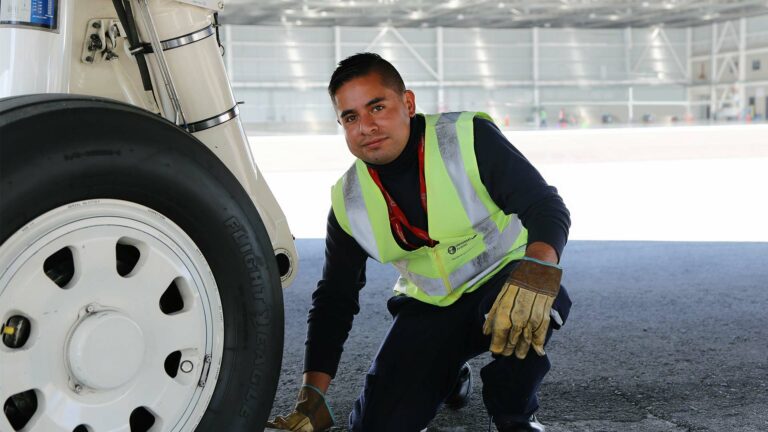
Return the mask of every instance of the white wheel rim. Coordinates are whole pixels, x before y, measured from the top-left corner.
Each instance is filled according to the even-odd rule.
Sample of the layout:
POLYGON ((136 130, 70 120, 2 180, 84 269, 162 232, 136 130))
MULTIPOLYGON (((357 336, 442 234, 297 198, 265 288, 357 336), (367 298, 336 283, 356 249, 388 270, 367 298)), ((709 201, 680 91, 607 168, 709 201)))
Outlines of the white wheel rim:
MULTIPOLYGON (((206 410, 216 383, 222 355, 224 331, 221 304, 214 278, 202 254, 184 231, 164 216, 148 208, 125 201, 103 199, 75 203, 52 210, 37 218, 0 245, 0 319, 4 324, 11 316, 22 315, 30 320, 32 329, 29 339, 21 348, 13 349, 0 342, 0 404, 19 392, 34 390, 38 403, 37 410, 24 429, 32 431, 72 430, 81 425, 92 431, 129 431, 129 415, 140 406, 156 417, 151 431, 193 431, 206 410), (63 248, 70 248, 75 276, 62 288, 44 273, 44 260, 63 248), (116 251, 118 241, 136 248, 141 255, 132 271, 124 276, 118 275, 116 251), (184 307, 170 315, 160 309, 160 298, 172 282, 177 285, 184 307), (176 350, 181 354, 175 379, 166 372, 165 359, 176 350), (204 374, 206 378, 204 387, 199 384, 204 374)), ((0 430, 13 430, 7 418, 0 411, 0 430)))

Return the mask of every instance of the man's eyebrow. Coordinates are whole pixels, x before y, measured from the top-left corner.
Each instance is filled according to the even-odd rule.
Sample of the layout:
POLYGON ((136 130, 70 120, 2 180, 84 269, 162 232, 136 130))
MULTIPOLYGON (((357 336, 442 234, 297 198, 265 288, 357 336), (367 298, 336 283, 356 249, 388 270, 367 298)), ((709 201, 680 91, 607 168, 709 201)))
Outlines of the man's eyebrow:
POLYGON ((377 97, 371 100, 367 103, 366 104, 367 107, 378 103, 385 100, 385 97, 377 97))
MULTIPOLYGON (((376 104, 387 99, 384 97, 376 97, 367 102, 365 106, 368 107, 372 105, 376 104)), ((353 114, 355 110, 353 109, 349 109, 342 111, 339 118, 343 118, 349 114, 353 114)))

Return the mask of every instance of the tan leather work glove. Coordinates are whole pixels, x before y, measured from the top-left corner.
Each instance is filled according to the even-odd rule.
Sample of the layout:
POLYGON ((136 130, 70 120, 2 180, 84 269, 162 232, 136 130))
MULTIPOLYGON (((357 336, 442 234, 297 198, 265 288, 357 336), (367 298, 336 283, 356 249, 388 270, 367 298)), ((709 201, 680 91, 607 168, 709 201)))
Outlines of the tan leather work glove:
POLYGON ((299 432, 318 432, 327 430, 334 425, 333 416, 322 392, 313 386, 303 385, 299 392, 294 411, 287 416, 278 416, 272 421, 266 423, 267 430, 271 429, 292 431, 299 432))
POLYGON ((544 345, 550 321, 550 309, 559 291, 562 269, 557 265, 525 257, 510 274, 487 315, 483 330, 484 335, 492 335, 490 349, 491 353, 509 356, 514 352, 517 358, 524 359, 532 345, 536 353, 541 356, 545 355, 544 345))

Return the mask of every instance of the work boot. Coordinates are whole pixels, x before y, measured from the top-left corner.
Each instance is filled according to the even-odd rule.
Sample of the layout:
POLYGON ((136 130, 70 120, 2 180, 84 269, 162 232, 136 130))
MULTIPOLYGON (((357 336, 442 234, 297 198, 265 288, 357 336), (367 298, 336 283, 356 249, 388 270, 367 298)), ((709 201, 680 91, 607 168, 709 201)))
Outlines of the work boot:
POLYGON ((472 377, 470 365, 468 363, 464 363, 459 372, 459 375, 453 388, 444 401, 447 407, 453 410, 457 410, 462 408, 468 404, 472 391, 472 377))
POLYGON ((531 415, 531 417, 526 420, 507 420, 496 423, 498 432, 545 432, 545 426, 539 423, 535 415, 531 415))

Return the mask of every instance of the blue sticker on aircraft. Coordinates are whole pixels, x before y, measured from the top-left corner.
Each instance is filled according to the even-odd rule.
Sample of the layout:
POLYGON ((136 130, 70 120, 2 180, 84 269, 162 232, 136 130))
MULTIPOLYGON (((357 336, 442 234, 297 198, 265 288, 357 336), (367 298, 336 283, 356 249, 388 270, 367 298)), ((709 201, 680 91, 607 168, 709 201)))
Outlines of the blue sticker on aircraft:
POLYGON ((58 12, 59 0, 0 0, 0 25, 5 25, 35 28, 49 30, 57 30, 58 26, 58 12))

